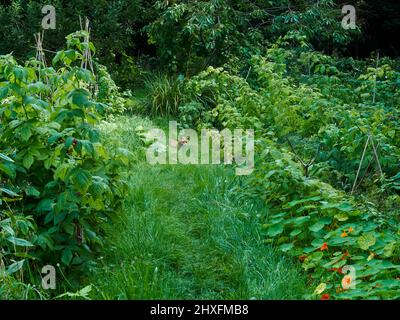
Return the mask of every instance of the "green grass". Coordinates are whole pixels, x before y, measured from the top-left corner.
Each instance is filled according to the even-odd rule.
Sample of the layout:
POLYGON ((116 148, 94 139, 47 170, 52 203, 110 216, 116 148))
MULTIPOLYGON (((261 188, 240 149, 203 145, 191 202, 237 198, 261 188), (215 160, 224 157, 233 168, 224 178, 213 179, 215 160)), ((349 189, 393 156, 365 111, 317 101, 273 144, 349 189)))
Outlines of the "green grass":
POLYGON ((240 178, 234 176, 234 169, 220 166, 186 166, 182 165, 150 166, 144 162, 143 151, 139 152, 139 142, 134 132, 135 127, 139 125, 148 126, 152 124, 148 121, 140 118, 119 117, 115 121, 118 125, 104 125, 103 130, 112 141, 116 141, 132 150, 134 162, 127 173, 129 188, 123 212, 112 225, 108 226, 104 256, 100 260, 98 267, 90 280, 98 290, 98 298, 115 299, 289 299, 301 298, 307 287, 305 279, 295 264, 273 248, 264 244, 260 231, 257 216, 263 212, 262 204, 239 199, 240 178))

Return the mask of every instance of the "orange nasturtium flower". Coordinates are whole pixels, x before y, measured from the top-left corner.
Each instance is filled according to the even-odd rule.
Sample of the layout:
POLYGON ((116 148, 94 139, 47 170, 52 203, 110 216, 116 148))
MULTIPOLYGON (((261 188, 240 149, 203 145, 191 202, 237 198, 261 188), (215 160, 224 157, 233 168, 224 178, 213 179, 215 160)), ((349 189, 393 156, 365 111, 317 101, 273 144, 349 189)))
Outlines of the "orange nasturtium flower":
POLYGON ((320 248, 321 251, 328 250, 328 246, 326 242, 324 243, 323 244, 320 248))
POLYGON ((351 276, 347 275, 343 277, 342 281, 342 285, 343 289, 348 289, 350 287, 352 280, 351 276))
POLYGON ((349 236, 348 235, 345 231, 339 236, 342 238, 349 236))
POLYGON ((355 230, 351 227, 349 227, 348 232, 349 233, 354 231, 355 230))
POLYGON ((324 295, 323 293, 320 300, 329 300, 330 299, 330 295, 328 293, 324 293, 324 295))
POLYGON ((343 272, 342 273, 342 268, 340 267, 338 268, 330 268, 329 271, 337 272, 338 273, 342 274, 343 272))

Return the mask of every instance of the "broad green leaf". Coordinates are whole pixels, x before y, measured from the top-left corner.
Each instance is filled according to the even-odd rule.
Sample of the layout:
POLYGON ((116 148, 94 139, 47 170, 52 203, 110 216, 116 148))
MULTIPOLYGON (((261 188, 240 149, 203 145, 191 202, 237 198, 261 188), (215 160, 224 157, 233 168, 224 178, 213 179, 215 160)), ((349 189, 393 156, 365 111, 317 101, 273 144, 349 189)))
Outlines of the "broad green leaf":
POLYGON ((275 225, 274 225, 268 228, 268 229, 267 235, 270 237, 275 237, 277 235, 282 233, 284 228, 282 223, 280 223, 275 225))
POLYGON ((71 249, 69 248, 65 248, 67 249, 64 249, 62 254, 61 261, 66 265, 70 265, 73 255, 71 249))
POLYGON ((33 154, 27 153, 23 159, 23 164, 26 169, 29 169, 32 165, 34 162, 34 157, 31 155, 33 154))
POLYGON ((8 87, 0 87, 0 100, 4 99, 7 95, 8 93, 8 87))
POLYGON ((33 245, 32 243, 26 240, 20 238, 10 237, 6 239, 11 243, 17 246, 30 247, 34 246, 33 245))
POLYGON ((27 196, 32 196, 37 197, 41 194, 40 193, 36 188, 32 186, 28 186, 25 190, 25 192, 27 196))
POLYGON ((373 233, 364 233, 364 234, 360 236, 357 240, 357 242, 359 246, 362 250, 367 250, 376 243, 376 239, 373 233))
POLYGON ((82 193, 86 192, 88 188, 89 188, 91 184, 92 178, 90 174, 87 170, 80 169, 76 169, 71 176, 71 180, 74 185, 77 189, 79 191, 82 193))
POLYGON ((294 244, 292 243, 286 243, 288 244, 283 244, 279 247, 281 251, 282 250, 284 252, 286 252, 290 250, 294 247, 294 244))
POLYGON ((392 242, 388 244, 384 247, 384 255, 387 259, 388 258, 392 256, 395 249, 396 243, 394 242, 392 242))
POLYGON ((309 230, 313 232, 317 232, 324 228, 325 224, 326 223, 320 222, 318 222, 313 225, 309 227, 309 230))
POLYGON ((290 233, 290 237, 291 235, 292 237, 297 235, 301 233, 303 231, 299 229, 296 229, 294 230, 290 233))

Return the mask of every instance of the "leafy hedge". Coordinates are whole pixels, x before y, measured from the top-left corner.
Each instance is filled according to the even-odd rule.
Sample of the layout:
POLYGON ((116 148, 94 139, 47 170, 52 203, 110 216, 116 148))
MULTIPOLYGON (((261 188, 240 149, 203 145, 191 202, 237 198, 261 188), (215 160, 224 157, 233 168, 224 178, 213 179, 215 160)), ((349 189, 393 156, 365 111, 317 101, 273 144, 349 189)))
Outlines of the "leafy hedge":
POLYGON ((102 225, 118 212, 125 190, 125 185, 120 176, 120 169, 128 163, 127 150, 107 150, 103 145, 96 125, 108 106, 96 101, 97 97, 95 78, 91 72, 80 67, 84 50, 93 46, 82 41, 86 34, 82 30, 67 37, 68 48, 57 53, 53 61, 53 67, 44 67, 40 62, 33 59, 20 66, 11 55, 0 56, 0 213, 0 240, 1 244, 0 259, 8 274, 13 274, 25 266, 40 268, 47 264, 54 265, 60 264, 66 268, 73 266, 86 270, 93 254, 102 243, 102 225))
POLYGON ((400 241, 398 207, 400 202, 399 187, 399 136, 398 107, 400 90, 400 74, 395 71, 396 62, 385 58, 369 62, 376 67, 368 67, 368 61, 340 60, 314 52, 305 47, 292 50, 290 43, 283 37, 262 56, 258 55, 247 61, 251 71, 245 78, 233 75, 221 68, 209 68, 186 82, 188 101, 180 107, 181 121, 187 125, 218 127, 252 127, 257 129, 257 155, 255 170, 245 187, 237 191, 244 196, 264 198, 268 214, 260 218, 267 243, 272 243, 300 262, 312 281, 318 284, 309 294, 308 298, 335 299, 398 299, 400 295, 400 241), (359 178, 355 196, 350 194, 365 143, 369 134, 378 147, 378 158, 382 172, 373 170, 377 164, 371 148, 360 167, 365 176, 359 178), (345 265, 354 267, 355 275, 346 273, 345 265), (315 163, 306 167, 306 162, 315 156, 315 163))

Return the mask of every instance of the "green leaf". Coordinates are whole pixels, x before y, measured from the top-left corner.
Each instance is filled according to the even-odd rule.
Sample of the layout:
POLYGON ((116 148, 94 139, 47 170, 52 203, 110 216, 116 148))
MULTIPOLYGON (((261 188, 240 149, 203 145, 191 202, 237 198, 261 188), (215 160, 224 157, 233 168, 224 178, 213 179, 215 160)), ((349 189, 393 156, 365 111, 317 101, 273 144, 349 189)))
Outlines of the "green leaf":
POLYGON ((71 164, 67 163, 64 163, 57 167, 57 168, 54 174, 54 179, 59 179, 63 181, 64 181, 67 175, 68 174, 71 167, 71 164))
POLYGON ((90 141, 86 140, 79 140, 78 147, 82 146, 84 150, 92 156, 96 155, 95 154, 95 150, 93 145, 90 141))
POLYGON ((70 94, 71 99, 72 97, 72 103, 79 107, 85 107, 90 105, 90 102, 88 98, 89 97, 89 93, 85 90, 81 89, 74 89, 70 94))
POLYGON ((73 256, 72 252, 70 248, 67 248, 63 250, 63 254, 62 255, 61 260, 65 265, 69 265, 71 262, 73 256))
POLYGON ((8 189, 4 188, 1 188, 0 186, 0 193, 2 192, 8 194, 10 196, 15 197, 19 197, 17 196, 19 195, 14 192, 8 189))
POLYGON ((338 221, 343 222, 349 219, 348 215, 341 213, 339 214, 337 214, 333 217, 336 218, 338 221))
POLYGON ((28 186, 25 190, 26 195, 29 196, 37 197, 40 196, 40 192, 34 187, 32 186, 28 186))
POLYGON ((313 232, 317 232, 321 230, 323 227, 324 229, 325 223, 322 222, 318 222, 313 225, 309 227, 309 230, 313 232))
POLYGON ((9 162, 1 163, 0 161, 0 172, 4 172, 7 176, 11 178, 15 178, 16 174, 16 168, 14 164, 9 162))
POLYGON ((301 233, 303 231, 299 229, 296 229, 294 230, 290 233, 290 237, 291 235, 292 237, 297 235, 301 233))
POLYGON ((324 209, 328 209, 335 208, 339 210, 340 211, 345 212, 349 212, 353 210, 353 207, 348 203, 339 203, 341 204, 333 203, 329 203, 325 204, 320 208, 324 209))
POLYGON ((22 141, 23 141, 27 142, 32 135, 32 126, 29 124, 22 126, 19 130, 20 136, 21 134, 22 141))
POLYGON ((32 247, 33 245, 32 243, 26 240, 20 238, 10 237, 6 239, 8 240, 8 241, 17 246, 28 247, 32 247))
POLYGON ((85 193, 89 187, 90 187, 92 178, 90 174, 87 170, 80 169, 76 169, 78 170, 75 170, 71 177, 71 180, 74 185, 77 189, 79 191, 82 193, 85 193))
POLYGON ((1 87, 0 90, 0 100, 4 99, 7 95, 8 93, 8 87, 1 87))
POLYGON ((279 247, 281 251, 286 252, 290 250, 294 247, 294 244, 292 243, 286 243, 288 244, 283 244, 279 247))
POLYGON ((367 250, 376 243, 376 239, 374 234, 372 233, 368 233, 361 235, 357 240, 357 242, 359 246, 362 250, 367 250))
POLYGON ((388 258, 392 256, 395 249, 396 242, 392 242, 388 244, 384 247, 384 257, 388 258))
POLYGON ((8 266, 7 270, 7 274, 10 275, 16 272, 21 269, 22 269, 23 265, 25 261, 26 260, 22 260, 15 262, 8 266))
POLYGON ((6 161, 14 163, 12 162, 14 162, 13 159, 12 159, 5 155, 1 153, 0 154, 0 159, 2 159, 6 161))
POLYGON ((277 224, 276 224, 268 228, 267 236, 268 235, 270 237, 274 237, 279 234, 283 232, 283 224, 281 223, 277 224))
POLYGON ((313 201, 313 202, 321 200, 321 198, 317 196, 315 197, 313 197, 301 199, 292 201, 287 204, 287 207, 292 207, 298 204, 304 203, 307 202, 313 201))
POLYGON ((27 153, 23 159, 23 164, 26 169, 29 169, 32 165, 34 163, 34 159, 32 155, 29 153, 27 153))
POLYGON ((311 219, 311 217, 309 216, 300 216, 302 217, 298 217, 293 220, 294 224, 294 225, 298 226, 302 224, 311 219))

